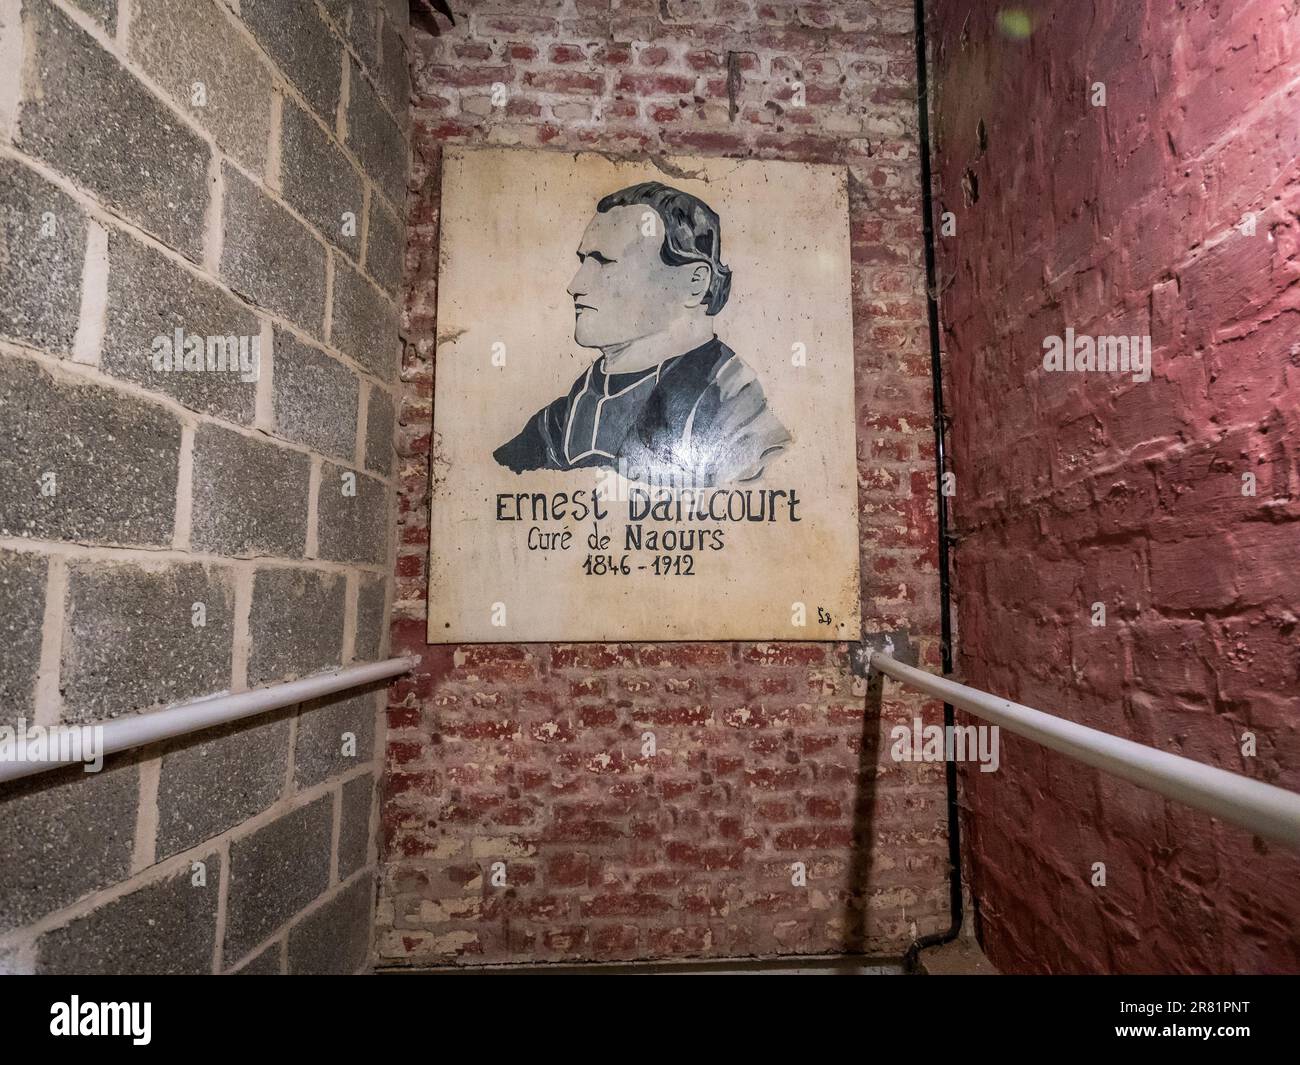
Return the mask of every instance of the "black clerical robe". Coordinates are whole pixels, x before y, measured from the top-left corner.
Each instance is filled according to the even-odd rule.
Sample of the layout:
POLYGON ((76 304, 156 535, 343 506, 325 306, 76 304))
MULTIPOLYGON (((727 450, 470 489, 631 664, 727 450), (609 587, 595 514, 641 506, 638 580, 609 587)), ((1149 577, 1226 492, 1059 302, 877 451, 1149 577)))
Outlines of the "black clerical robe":
POLYGON ((792 436, 769 409, 759 380, 734 352, 715 337, 703 345, 644 370, 621 374, 605 373, 603 357, 592 363, 566 394, 539 410, 516 436, 493 452, 497 462, 517 473, 540 469, 564 470, 592 466, 614 467, 628 479, 706 486, 758 478, 768 462, 790 444, 792 436))

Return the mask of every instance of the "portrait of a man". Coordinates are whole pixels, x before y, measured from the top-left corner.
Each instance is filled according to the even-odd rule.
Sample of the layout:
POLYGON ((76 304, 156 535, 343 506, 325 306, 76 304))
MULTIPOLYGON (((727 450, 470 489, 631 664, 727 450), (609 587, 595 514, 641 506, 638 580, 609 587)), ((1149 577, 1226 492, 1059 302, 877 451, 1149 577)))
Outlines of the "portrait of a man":
POLYGON ((758 377, 715 333, 715 320, 728 301, 732 272, 721 259, 721 226, 718 214, 699 198, 658 182, 643 182, 602 197, 577 249, 578 267, 567 289, 573 301, 575 343, 601 353, 575 380, 569 392, 539 409, 516 435, 493 452, 497 463, 517 473, 533 470, 565 470, 595 466, 616 468, 629 479, 706 486, 756 480, 793 439, 770 408, 758 377))

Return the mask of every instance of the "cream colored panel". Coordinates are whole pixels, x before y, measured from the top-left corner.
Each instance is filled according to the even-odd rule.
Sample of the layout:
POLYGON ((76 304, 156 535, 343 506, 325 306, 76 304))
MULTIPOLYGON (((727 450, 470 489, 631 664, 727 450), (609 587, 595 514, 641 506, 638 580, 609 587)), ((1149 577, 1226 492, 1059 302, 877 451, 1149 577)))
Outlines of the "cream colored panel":
POLYGON ((435 390, 429 625, 430 642, 490 642, 761 639, 840 640, 859 637, 858 537, 847 180, 842 166, 674 157, 663 164, 612 161, 596 154, 450 148, 444 155, 435 390))

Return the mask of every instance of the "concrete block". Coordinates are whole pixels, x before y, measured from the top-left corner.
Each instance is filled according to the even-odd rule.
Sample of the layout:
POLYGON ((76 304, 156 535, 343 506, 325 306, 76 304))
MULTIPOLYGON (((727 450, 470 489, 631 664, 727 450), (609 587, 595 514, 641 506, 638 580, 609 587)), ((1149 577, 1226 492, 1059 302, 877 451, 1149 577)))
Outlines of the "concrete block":
POLYGON ((190 866, 164 879, 139 888, 100 907, 64 927, 46 933, 37 940, 37 973, 118 976, 144 974, 175 975, 203 974, 212 972, 220 878, 220 854, 214 853, 200 860, 205 867, 201 881, 190 866))
POLYGON ((377 69, 378 49, 378 21, 379 7, 371 0, 324 0, 325 9, 343 33, 346 41, 368 69, 373 70, 377 69))
POLYGON ((20 717, 31 720, 34 707, 34 693, 40 662, 48 562, 44 556, 31 553, 0 550, 0 644, 4 650, 0 657, 0 725, 11 725, 20 717))
POLYGON ((349 96, 347 118, 347 144, 357 155, 368 175, 374 179, 391 204, 399 208, 404 203, 408 158, 408 148, 406 138, 400 126, 381 104, 380 98, 354 63, 350 69, 349 96))
POLYGON ((206 423, 197 429, 194 443, 191 545, 196 549, 225 555, 302 557, 305 547, 311 460, 306 454, 206 423))
POLYGON ((130 54, 171 96, 179 106, 212 134, 220 146, 255 172, 263 171, 269 134, 273 83, 270 69, 254 47, 245 40, 232 19, 210 0, 132 0, 129 40, 130 54))
POLYGON ((376 687, 371 686, 358 693, 353 690, 304 703, 300 709, 295 747, 294 776, 297 787, 307 787, 356 769, 373 758, 375 722, 377 712, 376 687))
POLYGON ((290 712, 280 711, 261 718, 199 733, 169 744, 162 754, 158 789, 157 860, 176 854, 235 826, 273 805, 283 791, 288 757, 290 712))
POLYGON ((361 661, 379 661, 387 617, 385 611, 386 589, 387 582, 385 578, 363 573, 359 575, 356 628, 354 647, 356 658, 361 661))
POLYGON ((349 781, 343 786, 341 800, 341 811, 338 859, 338 877, 345 879, 368 864, 370 849, 370 829, 375 787, 374 775, 367 774, 349 781))
POLYGON ((108 205, 193 260, 201 258, 208 190, 207 172, 210 153, 206 143, 96 41, 45 0, 26 0, 22 10, 27 53, 24 61, 30 79, 19 114, 17 145, 92 191, 108 205))
POLYGON ((373 876, 364 876, 341 890, 319 908, 290 930, 288 942, 288 966, 290 974, 313 974, 344 975, 357 973, 366 963, 368 958, 374 901, 373 876))
POLYGON ((402 281, 405 249, 405 226, 394 211, 386 205, 382 198, 372 196, 371 201, 365 268, 374 280, 390 295, 396 297, 402 281))
POLYGON ((194 563, 145 565, 82 561, 69 564, 60 682, 64 698, 64 721, 80 723, 127 714, 230 689, 234 596, 230 574, 221 568, 194 563), (195 603, 203 605, 203 626, 194 626, 195 603))
POLYGON ((257 383, 254 375, 243 371, 238 352, 242 343, 249 364, 257 341, 258 369, 261 373, 260 324, 255 314, 215 285, 190 272, 161 253, 121 233, 109 234, 109 273, 105 331, 100 366, 107 373, 171 397, 189 409, 248 425, 255 416, 257 383), (190 355, 187 369, 186 350, 191 338, 198 338, 203 359, 190 355), (227 368, 221 369, 215 340, 209 345, 208 337, 224 340, 227 368), (208 369, 207 352, 212 346, 213 366, 208 369))
POLYGON ((128 876, 132 856, 139 783, 137 764, 121 758, 108 761, 100 772, 88 774, 76 765, 0 786, 0 914, 0 932, 22 927, 91 893, 119 882, 128 876))
POLYGON ((259 569, 255 577, 250 618, 251 643, 248 666, 248 684, 255 685, 302 676, 340 664, 346 589, 344 576, 312 570, 276 568, 259 569))
POLYGON ((75 5, 101 23, 110 34, 115 34, 116 28, 117 0, 71 0, 75 5))
POLYGON ((248 962, 233 972, 234 975, 279 975, 283 974, 282 957, 283 941, 279 940, 271 943, 248 962))
POLYGON ((281 179, 284 198, 321 232, 326 240, 358 259, 360 255, 364 203, 361 177, 335 140, 309 114, 290 99, 286 99, 283 106, 282 122, 281 179))
POLYGON ((382 565, 388 556, 388 524, 387 517, 389 493, 383 482, 367 475, 325 462, 322 467, 318 504, 318 544, 320 557, 331 561, 364 563, 382 565), (353 474, 355 478, 355 495, 344 495, 344 488, 353 481, 344 474, 353 474))
POLYGON ((329 884, 332 829, 332 797, 327 795, 308 805, 289 812, 230 845, 230 871, 223 956, 231 964, 275 933, 283 924, 325 891, 329 884))
POLYGON ((370 392, 368 406, 366 444, 366 467, 385 476, 391 475, 393 465, 395 416, 392 396, 375 385, 370 392))
POLYGON ((333 124, 340 93, 343 47, 319 15, 311 0, 240 0, 240 15, 259 42, 283 72, 327 123, 333 124))
POLYGON ((344 364, 286 332, 276 330, 273 387, 273 405, 275 432, 286 439, 297 442, 323 454, 349 461, 355 453, 359 402, 359 385, 357 375, 344 364))
POLYGON ((401 125, 406 126, 410 103, 410 83, 408 59, 402 36, 403 27, 394 25, 391 21, 385 19, 382 31, 382 58, 376 71, 376 80, 382 97, 401 125))
POLYGON ((97 385, 54 378, 33 360, 0 356, 0 438, 7 442, 0 452, 0 536, 132 545, 169 545, 172 539, 181 430, 178 419, 159 405, 97 385))
POLYGON ((295 217, 240 173, 228 165, 223 168, 225 191, 223 215, 224 240, 220 268, 221 277, 236 291, 258 305, 284 317, 317 336, 323 328, 325 283, 325 249, 295 217))
POLYGON ((362 367, 385 381, 393 381, 397 375, 399 350, 399 312, 393 301, 363 275, 341 258, 335 256, 331 344, 358 362, 362 367))
POLYGON ((10 158, 0 158, 0 217, 5 223, 0 235, 0 293, 0 337, 60 354, 70 354, 78 322, 82 273, 87 237, 86 216, 72 199, 24 165, 10 158))

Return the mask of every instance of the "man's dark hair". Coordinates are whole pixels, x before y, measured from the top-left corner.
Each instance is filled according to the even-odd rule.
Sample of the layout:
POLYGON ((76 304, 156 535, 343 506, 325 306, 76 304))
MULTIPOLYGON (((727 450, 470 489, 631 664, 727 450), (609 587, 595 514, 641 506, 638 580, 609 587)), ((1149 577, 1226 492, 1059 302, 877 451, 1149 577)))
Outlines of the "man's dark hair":
POLYGON ((654 209, 664 222, 665 232, 660 251, 661 258, 668 265, 679 266, 702 261, 710 265, 712 274, 709 287, 705 294, 707 315, 715 315, 722 309, 728 298, 731 282, 731 269, 721 263, 720 220, 718 214, 696 196, 657 182, 651 181, 637 184, 607 195, 598 202, 596 210, 601 214, 620 206, 646 205, 654 209))

